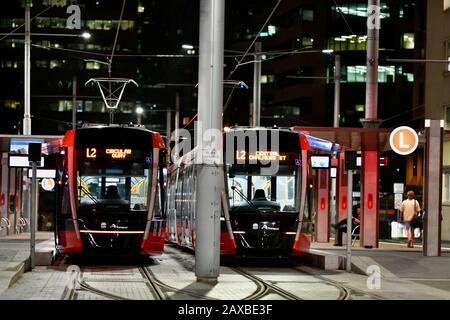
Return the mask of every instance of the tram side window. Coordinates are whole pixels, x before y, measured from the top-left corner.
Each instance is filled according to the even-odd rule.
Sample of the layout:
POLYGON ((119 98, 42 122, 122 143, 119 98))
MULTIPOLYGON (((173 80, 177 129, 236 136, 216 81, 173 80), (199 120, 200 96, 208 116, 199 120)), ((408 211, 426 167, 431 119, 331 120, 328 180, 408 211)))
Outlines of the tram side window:
POLYGON ((196 198, 197 186, 196 167, 195 164, 192 168, 192 211, 193 219, 195 222, 196 218, 196 198))
POLYGON ((165 196, 163 190, 162 190, 165 183, 165 180, 162 168, 158 172, 158 178, 156 182, 156 189, 155 202, 154 209, 155 217, 162 218, 166 217, 165 216, 164 203, 165 205, 165 196))
POLYGON ((167 200, 166 204, 167 208, 167 212, 170 213, 177 207, 175 207, 176 201, 175 203, 176 189, 176 184, 175 186, 176 178, 176 172, 174 172, 170 175, 170 179, 169 177, 170 182, 167 189, 167 200))
POLYGON ((178 171, 178 177, 176 193, 176 213, 177 219, 181 219, 182 213, 182 198, 183 200, 182 193, 182 184, 184 173, 181 169, 177 169, 178 171))

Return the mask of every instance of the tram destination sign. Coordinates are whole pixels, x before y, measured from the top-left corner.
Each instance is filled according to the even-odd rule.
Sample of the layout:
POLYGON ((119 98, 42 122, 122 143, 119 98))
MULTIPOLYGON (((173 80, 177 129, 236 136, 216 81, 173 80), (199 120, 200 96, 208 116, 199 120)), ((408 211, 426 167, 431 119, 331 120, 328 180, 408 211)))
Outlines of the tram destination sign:
POLYGON ((123 147, 91 147, 87 147, 79 148, 77 154, 78 158, 90 161, 101 160, 128 160, 148 162, 152 159, 151 155, 151 151, 142 150, 123 147))
POLYGON ((236 160, 241 161, 247 160, 250 161, 286 161, 288 157, 288 156, 277 151, 255 151, 251 152, 243 150, 237 150, 236 153, 236 160))

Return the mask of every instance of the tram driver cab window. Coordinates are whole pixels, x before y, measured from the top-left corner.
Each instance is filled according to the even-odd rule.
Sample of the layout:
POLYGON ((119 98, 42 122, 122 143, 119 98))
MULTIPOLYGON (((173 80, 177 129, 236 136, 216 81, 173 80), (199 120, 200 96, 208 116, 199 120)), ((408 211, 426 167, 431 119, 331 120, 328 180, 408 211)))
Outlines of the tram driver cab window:
POLYGON ((116 199, 114 200, 122 199, 122 198, 119 193, 118 188, 116 185, 112 185, 108 186, 106 191, 105 198, 106 199, 116 199))

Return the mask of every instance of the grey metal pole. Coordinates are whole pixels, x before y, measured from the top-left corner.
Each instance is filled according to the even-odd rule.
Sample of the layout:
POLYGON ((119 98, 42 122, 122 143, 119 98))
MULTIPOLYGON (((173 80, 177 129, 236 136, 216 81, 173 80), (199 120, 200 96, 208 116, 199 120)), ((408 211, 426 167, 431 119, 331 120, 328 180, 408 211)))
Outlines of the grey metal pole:
POLYGON ((341 66, 341 59, 340 55, 335 55, 335 75, 334 80, 335 84, 334 91, 334 121, 333 125, 335 129, 339 127, 340 103, 340 94, 341 66))
POLYGON ((367 127, 374 127, 377 119, 378 82, 379 45, 379 31, 377 21, 379 21, 380 0, 368 0, 368 12, 367 35, 367 71, 366 88, 365 119, 361 122, 367 127), (376 11, 370 11, 377 7, 376 11))
POLYGON ((32 1, 30 0, 26 0, 25 5, 25 26, 24 63, 24 107, 23 130, 23 135, 31 135, 31 119, 30 96, 30 50, 31 46, 30 31, 30 9, 32 1))
POLYGON ((75 76, 73 76, 72 87, 72 129, 76 129, 76 121, 77 103, 77 77, 75 76))
POLYGON ((30 233, 31 237, 30 246, 30 257, 31 269, 34 269, 35 265, 35 240, 36 232, 37 206, 37 162, 32 161, 32 177, 31 204, 30 227, 30 233))
POLYGON ((195 264, 195 273, 198 281, 216 282, 219 275, 220 261, 220 225, 221 203, 221 182, 222 140, 221 136, 222 128, 223 86, 224 36, 224 20, 225 0, 200 0, 199 70, 198 106, 197 141, 198 151, 201 158, 198 162, 197 179, 196 231, 195 264), (217 136, 205 135, 205 131, 213 129, 220 134, 217 136))
POLYGON ((253 111, 252 115, 253 121, 253 126, 255 127, 260 126, 261 101, 261 54, 260 56, 261 48, 261 42, 255 42, 254 70, 254 75, 253 98, 253 111))
MULTIPOLYGON (((341 83, 340 85, 341 77, 341 59, 340 55, 335 55, 335 73, 334 80, 335 84, 334 91, 334 114, 333 125, 335 129, 339 127, 340 103, 340 95, 341 83)), ((331 197, 332 201, 331 206, 331 215, 336 224, 338 223, 336 216, 336 179, 331 179, 331 197)))
POLYGON ((352 220, 353 198, 353 172, 352 170, 348 170, 347 174, 348 182, 347 197, 348 201, 347 210, 347 236, 346 259, 346 269, 349 273, 351 270, 351 260, 352 238, 352 220))

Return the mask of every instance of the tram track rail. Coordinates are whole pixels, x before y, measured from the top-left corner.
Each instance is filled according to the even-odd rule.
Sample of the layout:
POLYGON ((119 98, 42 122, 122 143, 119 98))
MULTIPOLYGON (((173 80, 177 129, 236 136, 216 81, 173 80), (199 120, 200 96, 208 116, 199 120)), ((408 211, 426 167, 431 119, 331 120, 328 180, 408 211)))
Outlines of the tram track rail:
POLYGON ((256 291, 242 300, 258 300, 271 293, 275 293, 288 299, 289 300, 304 300, 304 299, 294 294, 266 281, 255 275, 240 268, 236 267, 228 267, 238 273, 249 279, 255 283, 257 287, 256 291))
POLYGON ((148 267, 144 266, 143 266, 139 268, 141 268, 146 277, 150 277, 151 278, 154 285, 167 291, 179 293, 190 296, 196 298, 206 300, 220 300, 214 298, 208 297, 204 295, 200 294, 187 290, 177 288, 169 285, 161 281, 155 277, 152 271, 148 267))
MULTIPOLYGON (((70 283, 65 290, 62 297, 63 300, 78 300, 79 296, 82 291, 112 300, 133 300, 132 298, 119 295, 95 287, 86 282, 99 282, 106 283, 123 282, 121 278, 115 279, 100 280, 96 279, 91 280, 82 276, 84 272, 80 266, 80 272, 70 283)), ((128 280, 125 282, 132 283, 145 283, 150 293, 155 300, 162 300, 166 299, 166 295, 164 293, 155 282, 155 277, 150 271, 143 267, 139 267, 139 269, 142 279, 128 280)))
POLYGON ((313 274, 309 272, 302 270, 297 267, 292 267, 292 269, 298 272, 312 276, 322 281, 327 284, 335 287, 338 288, 340 294, 337 300, 351 300, 352 294, 352 289, 336 281, 331 280, 316 274, 313 274))
POLYGON ((323 276, 309 272, 303 269, 300 269, 301 265, 297 265, 297 266, 291 268, 299 272, 310 275, 319 279, 329 284, 339 288, 341 289, 342 293, 339 299, 337 300, 350 300, 352 299, 352 295, 364 295, 376 300, 383 300, 383 298, 375 294, 371 293, 367 293, 360 290, 355 289, 349 286, 343 284, 337 281, 329 279, 323 276))

